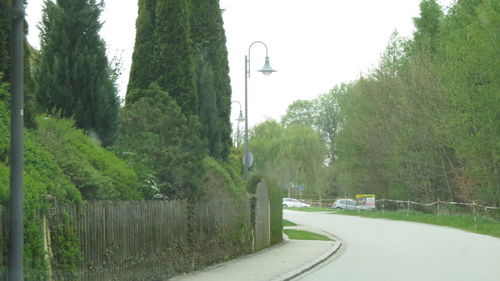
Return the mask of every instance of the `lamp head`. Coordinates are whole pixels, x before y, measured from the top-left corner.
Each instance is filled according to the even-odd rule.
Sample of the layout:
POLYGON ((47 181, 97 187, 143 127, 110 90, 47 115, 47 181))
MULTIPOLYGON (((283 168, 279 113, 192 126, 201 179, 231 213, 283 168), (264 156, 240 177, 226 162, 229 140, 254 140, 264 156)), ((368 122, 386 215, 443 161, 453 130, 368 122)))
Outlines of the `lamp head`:
POLYGON ((244 119, 241 109, 240 112, 239 116, 236 120, 239 122, 241 122, 245 121, 245 117, 244 119))
POLYGON ((270 65, 269 61, 269 57, 267 55, 265 59, 265 64, 261 70, 258 70, 258 72, 262 72, 265 76, 272 74, 270 73, 276 72, 270 65))

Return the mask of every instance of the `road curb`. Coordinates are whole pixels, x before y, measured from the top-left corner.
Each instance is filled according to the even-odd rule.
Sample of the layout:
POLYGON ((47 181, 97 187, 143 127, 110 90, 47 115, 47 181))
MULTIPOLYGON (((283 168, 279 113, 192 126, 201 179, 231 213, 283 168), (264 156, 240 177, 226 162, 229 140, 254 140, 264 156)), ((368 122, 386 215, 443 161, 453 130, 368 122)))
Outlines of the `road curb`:
POLYGON ((316 233, 324 235, 334 240, 333 246, 328 250, 324 253, 318 257, 304 264, 298 268, 294 270, 281 275, 275 278, 271 279, 271 281, 286 281, 291 280, 309 271, 322 263, 328 259, 338 251, 344 242, 338 237, 332 234, 322 230, 308 228, 304 228, 300 226, 295 226, 293 227, 286 227, 286 229, 296 229, 305 230, 316 233))

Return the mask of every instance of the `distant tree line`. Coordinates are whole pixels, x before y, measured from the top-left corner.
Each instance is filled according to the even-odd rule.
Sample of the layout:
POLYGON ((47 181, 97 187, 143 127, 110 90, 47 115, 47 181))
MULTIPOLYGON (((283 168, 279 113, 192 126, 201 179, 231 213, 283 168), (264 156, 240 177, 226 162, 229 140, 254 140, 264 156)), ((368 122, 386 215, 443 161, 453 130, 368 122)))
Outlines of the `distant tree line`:
POLYGON ((318 132, 329 149, 329 191, 338 195, 362 193, 374 193, 380 197, 426 201, 443 200, 474 201, 496 206, 500 205, 500 69, 499 33, 500 27, 499 0, 458 0, 449 9, 446 14, 435 0, 423 0, 420 4, 420 16, 414 18, 415 30, 413 39, 404 39, 394 34, 377 68, 353 82, 335 87, 331 92, 311 101, 298 101, 291 105, 282 121, 284 126, 298 124, 311 126, 318 132))

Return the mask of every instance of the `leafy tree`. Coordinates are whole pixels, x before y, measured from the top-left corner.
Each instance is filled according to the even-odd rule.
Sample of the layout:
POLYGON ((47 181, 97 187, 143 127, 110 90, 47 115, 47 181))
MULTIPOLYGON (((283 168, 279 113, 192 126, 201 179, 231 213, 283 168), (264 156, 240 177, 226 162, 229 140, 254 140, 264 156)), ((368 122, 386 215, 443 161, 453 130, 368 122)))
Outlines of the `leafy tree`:
POLYGON ((342 118, 340 113, 340 109, 338 105, 338 99, 346 90, 346 85, 342 84, 341 86, 333 89, 328 93, 324 94, 313 100, 299 100, 291 104, 288 108, 286 114, 282 118, 282 124, 286 127, 298 125, 308 126, 314 128, 320 135, 323 142, 329 149, 329 163, 332 164, 336 156, 335 147, 335 141, 339 131, 340 131, 342 118))
POLYGON ((283 126, 287 127, 295 125, 301 125, 313 127, 315 125, 316 121, 317 114, 315 105, 314 101, 304 100, 297 100, 288 106, 286 114, 282 117, 281 122, 283 126))
POLYGON ((252 133, 249 142, 249 146, 254 155, 254 169, 255 173, 263 175, 277 182, 283 187, 289 189, 300 185, 305 186, 305 193, 312 195, 316 195, 321 198, 325 192, 326 182, 326 170, 325 160, 327 155, 327 151, 318 134, 312 128, 305 126, 293 126, 284 128, 274 121, 267 121, 255 127, 252 133))
POLYGON ((435 53, 436 52, 439 28, 442 20, 443 14, 442 10, 439 4, 434 0, 423 0, 420 4, 420 17, 415 18, 413 19, 416 30, 413 35, 414 37, 413 42, 417 50, 424 48, 428 48, 431 53, 435 53))
POLYGON ((105 53, 105 43, 99 35, 99 31, 102 25, 99 18, 104 3, 93 0, 80 1, 64 0, 58 0, 57 2, 45 1, 43 13, 41 33, 42 40, 41 45, 40 64, 36 70, 37 101, 46 112, 66 118, 74 118, 76 126, 83 129, 91 135, 96 134, 104 146, 112 144, 115 138, 118 124, 118 114, 119 104, 114 72, 110 65, 105 53))
POLYGON ((474 0, 472 1, 457 1, 443 21, 437 59, 447 99, 450 105, 450 111, 446 119, 448 126, 442 129, 450 136, 450 143, 456 150, 460 165, 456 166, 455 180, 459 183, 461 198, 468 200, 476 199, 500 206, 500 160, 498 151, 500 151, 500 127, 499 123, 500 115, 498 108, 499 101, 500 75, 498 65, 500 54, 497 47, 499 42, 498 31, 500 27, 500 17, 498 1, 484 0, 474 0))

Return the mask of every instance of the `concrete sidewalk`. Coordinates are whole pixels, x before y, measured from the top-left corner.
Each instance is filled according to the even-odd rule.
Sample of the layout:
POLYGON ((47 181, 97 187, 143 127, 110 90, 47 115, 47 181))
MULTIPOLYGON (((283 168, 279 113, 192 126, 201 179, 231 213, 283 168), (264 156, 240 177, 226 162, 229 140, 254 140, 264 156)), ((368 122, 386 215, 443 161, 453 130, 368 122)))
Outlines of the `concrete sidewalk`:
MULTIPOLYGON (((183 281, 213 281, 236 280, 246 281, 283 280, 289 280, 312 268, 328 258, 340 247, 341 243, 337 238, 336 241, 322 241, 290 240, 286 239, 283 243, 271 247, 226 263, 216 265, 200 271, 175 277, 170 280, 183 281)), ((293 227, 330 236, 334 239, 330 234, 314 229, 299 227, 293 227)))

